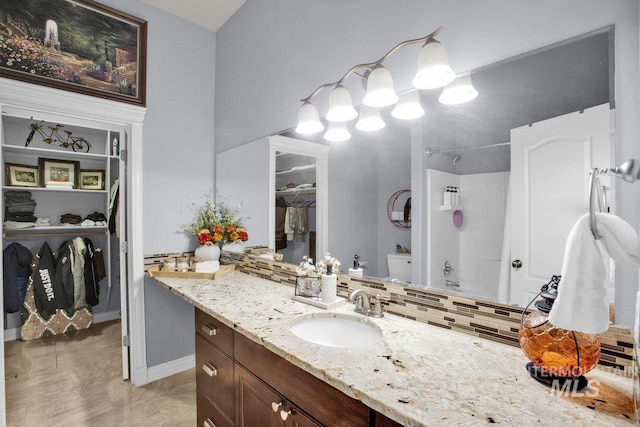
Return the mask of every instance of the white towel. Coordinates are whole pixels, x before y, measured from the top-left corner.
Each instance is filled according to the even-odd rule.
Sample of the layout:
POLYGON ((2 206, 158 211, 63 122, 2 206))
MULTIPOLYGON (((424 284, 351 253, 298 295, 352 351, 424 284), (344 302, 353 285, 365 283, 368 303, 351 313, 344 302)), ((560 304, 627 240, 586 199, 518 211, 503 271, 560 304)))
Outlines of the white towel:
POLYGON ((597 228, 601 237, 598 241, 591 232, 589 214, 582 216, 576 223, 569 234, 566 245, 561 280, 558 287, 558 296, 549 315, 550 322, 560 328, 594 334, 606 331, 609 326, 609 311, 607 297, 609 256, 618 262, 640 267, 640 239, 634 229, 627 223, 615 215, 596 213, 597 228))
POLYGON ((200 262, 195 263, 195 272, 202 273, 213 273, 219 270, 220 269, 220 265, 219 261, 204 261, 200 262))

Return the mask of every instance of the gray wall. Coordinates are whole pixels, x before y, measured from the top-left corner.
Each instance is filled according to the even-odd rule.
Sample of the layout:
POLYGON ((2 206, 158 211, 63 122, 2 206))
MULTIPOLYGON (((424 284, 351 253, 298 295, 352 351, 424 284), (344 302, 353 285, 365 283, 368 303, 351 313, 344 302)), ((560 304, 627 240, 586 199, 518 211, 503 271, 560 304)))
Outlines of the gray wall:
MULTIPOLYGON (((223 151, 239 144, 295 126, 299 101, 320 84, 335 81, 354 64, 376 59, 400 41, 426 35, 442 24, 447 28, 438 38, 447 48, 451 65, 458 72, 469 70, 597 29, 615 23, 616 137, 616 157, 620 160, 640 156, 638 121, 638 0, 601 1, 597 0, 543 0, 535 2, 524 0, 489 0, 478 2, 467 0, 438 1, 434 0, 405 0, 401 3, 382 0, 324 0, 275 0, 271 1, 249 0, 217 34, 216 73, 216 151, 223 151)), ((622 267, 617 270, 618 318, 631 327, 634 317, 633 296, 638 285, 638 269, 622 267)), ((638 229, 640 215, 640 200, 637 186, 618 185, 617 205, 620 216, 638 229)), ((408 89, 415 66, 415 53, 395 55, 387 65, 394 76, 397 91, 408 89)), ((353 85, 361 83, 352 78, 346 86, 353 85)), ((326 101, 320 94, 320 110, 326 101)), ((361 98, 354 95, 357 104, 361 98)))
MULTIPOLYGON (((148 21, 147 96, 147 109, 144 126, 143 192, 144 253, 148 254, 195 249, 196 241, 180 230, 191 222, 193 215, 190 205, 213 188, 214 160, 213 138, 215 46, 216 34, 139 1, 117 0, 100 0, 105 4, 148 21)), ((145 279, 146 312, 147 364, 150 368, 194 353, 193 308, 174 295, 164 290, 150 279, 145 279)))

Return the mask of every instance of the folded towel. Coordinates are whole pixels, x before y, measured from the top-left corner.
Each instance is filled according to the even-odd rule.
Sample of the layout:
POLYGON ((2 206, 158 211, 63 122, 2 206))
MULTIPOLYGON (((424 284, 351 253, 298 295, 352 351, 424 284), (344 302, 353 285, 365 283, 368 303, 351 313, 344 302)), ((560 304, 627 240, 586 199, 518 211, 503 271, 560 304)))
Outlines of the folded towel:
POLYGON ((200 262, 195 263, 195 272, 204 273, 213 273, 219 270, 220 269, 220 265, 219 261, 204 261, 200 262))
POLYGON ((627 223, 615 215, 596 213, 596 222, 601 238, 596 241, 591 231, 589 213, 582 216, 576 223, 568 236, 562 270, 562 278, 558 287, 558 296, 549 315, 550 322, 560 328, 594 334, 606 331, 609 326, 609 311, 607 297, 609 257, 618 262, 640 267, 640 239, 634 229, 627 223))

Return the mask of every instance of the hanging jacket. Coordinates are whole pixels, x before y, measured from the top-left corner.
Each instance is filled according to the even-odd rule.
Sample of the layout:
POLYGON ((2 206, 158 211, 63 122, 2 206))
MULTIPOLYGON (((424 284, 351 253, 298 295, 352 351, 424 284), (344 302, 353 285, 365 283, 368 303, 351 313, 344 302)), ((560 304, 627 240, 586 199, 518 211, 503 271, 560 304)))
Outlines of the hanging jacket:
POLYGON ((101 253, 101 251, 96 251, 91 240, 88 238, 84 238, 84 243, 86 247, 84 262, 84 279, 85 287, 86 303, 91 306, 96 306, 99 302, 99 281, 97 273, 97 254, 101 253))
POLYGON ((72 240, 67 240, 60 245, 56 253, 55 268, 55 280, 64 290, 65 299, 63 308, 73 311, 74 301, 74 278, 71 259, 73 255, 74 245, 72 240))
POLYGON ((19 289, 19 285, 25 286, 27 280, 19 280, 19 278, 23 279, 28 278, 31 274, 31 265, 33 258, 32 253, 26 248, 20 244, 14 242, 7 246, 3 252, 3 285, 4 305, 6 313, 13 313, 19 311, 24 301, 25 289, 19 289))
POLYGON ((82 237, 76 237, 73 241, 73 246, 71 249, 71 265, 73 274, 74 292, 74 303, 73 308, 76 310, 83 308, 87 306, 85 285, 85 258, 87 250, 86 246, 82 237))
POLYGON ((38 253, 35 260, 33 276, 33 286, 36 309, 43 319, 48 320, 57 308, 64 308, 68 306, 67 301, 67 297, 61 282, 57 280, 56 267, 56 261, 50 248, 47 242, 45 242, 38 253))

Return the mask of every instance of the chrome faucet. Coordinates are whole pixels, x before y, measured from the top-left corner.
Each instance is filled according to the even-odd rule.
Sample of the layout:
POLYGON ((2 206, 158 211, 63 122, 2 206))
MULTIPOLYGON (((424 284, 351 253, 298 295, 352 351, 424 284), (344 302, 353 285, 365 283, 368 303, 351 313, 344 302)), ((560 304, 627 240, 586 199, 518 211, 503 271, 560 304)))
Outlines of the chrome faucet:
POLYGON ((368 292, 363 289, 357 289, 350 294, 349 301, 354 302, 355 299, 355 312, 364 314, 368 316, 381 318, 383 315, 381 300, 390 298, 378 294, 374 297, 368 292))

